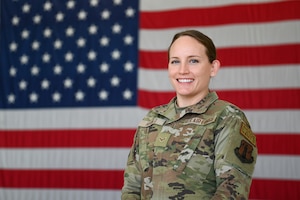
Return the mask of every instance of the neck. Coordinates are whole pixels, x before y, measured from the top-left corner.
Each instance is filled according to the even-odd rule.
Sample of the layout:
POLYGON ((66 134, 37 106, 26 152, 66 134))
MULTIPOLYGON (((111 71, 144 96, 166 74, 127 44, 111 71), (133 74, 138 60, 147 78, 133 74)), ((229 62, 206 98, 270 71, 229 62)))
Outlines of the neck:
POLYGON ((193 97, 187 96, 182 96, 177 94, 177 106, 180 107, 187 107, 193 105, 197 103, 203 99, 208 95, 209 91, 208 89, 206 92, 203 92, 198 95, 193 97))

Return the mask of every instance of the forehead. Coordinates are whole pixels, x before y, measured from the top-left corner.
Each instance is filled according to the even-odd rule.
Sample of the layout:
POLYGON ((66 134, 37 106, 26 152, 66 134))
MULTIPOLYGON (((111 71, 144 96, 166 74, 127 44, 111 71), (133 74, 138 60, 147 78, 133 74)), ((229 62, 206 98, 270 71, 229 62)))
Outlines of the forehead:
POLYGON ((187 52, 201 53, 205 53, 206 49, 204 45, 194 38, 190 36, 182 36, 178 38, 173 42, 173 43, 170 48, 170 53, 187 52))

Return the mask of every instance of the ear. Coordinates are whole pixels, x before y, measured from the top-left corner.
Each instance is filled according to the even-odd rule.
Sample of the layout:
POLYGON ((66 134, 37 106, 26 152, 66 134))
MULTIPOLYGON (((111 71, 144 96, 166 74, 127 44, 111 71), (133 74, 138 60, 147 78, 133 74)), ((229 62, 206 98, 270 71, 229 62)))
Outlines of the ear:
POLYGON ((210 76, 212 77, 216 76, 220 68, 220 61, 218 60, 214 60, 212 63, 211 73, 210 76))

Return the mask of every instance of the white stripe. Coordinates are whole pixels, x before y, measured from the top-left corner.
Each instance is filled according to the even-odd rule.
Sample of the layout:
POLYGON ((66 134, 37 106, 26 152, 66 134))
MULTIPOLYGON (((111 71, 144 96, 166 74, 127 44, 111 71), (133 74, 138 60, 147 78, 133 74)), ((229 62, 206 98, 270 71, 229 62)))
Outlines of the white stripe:
POLYGON ((245 110, 245 113, 251 125, 253 132, 258 133, 294 133, 299 134, 300 132, 300 125, 299 121, 300 117, 300 109, 296 110, 297 109, 291 110, 281 110, 277 109, 275 110, 245 110))
MULTIPOLYGON (((135 129, 147 112, 147 109, 138 109, 138 108, 130 110, 115 109, 107 110, 107 112, 97 112, 97 108, 92 109, 82 110, 78 116, 78 110, 68 109, 61 110, 59 109, 49 110, 32 110, 28 111, 24 110, 6 111, 0 111, 1 122, 0 125, 1 129, 12 130, 51 129, 73 129, 94 128, 105 129, 109 128, 114 129, 120 129, 124 128, 135 129), (114 119, 117 115, 118 120, 114 119)), ((300 110, 244 110, 250 122, 254 132, 263 133, 300 133, 300 125, 299 121, 300 117, 300 110)))
MULTIPOLYGON (((292 88, 296 88, 300 87, 300 65, 287 65, 281 66, 277 65, 273 67, 274 66, 256 67, 257 66, 249 67, 227 67, 221 68, 216 77, 211 80, 211 88, 216 90, 245 89, 255 89, 292 88)), ((138 88, 149 91, 161 91, 161 92, 174 90, 171 85, 168 76, 167 66, 165 70, 157 70, 139 68, 139 75, 138 88)))
POLYGON ((20 149, 6 148, 2 148, 0 151, 0 168, 19 169, 77 169, 114 170, 122 170, 125 168, 127 159, 129 152, 129 148, 47 148, 36 148, 32 149, 24 148, 20 149))
MULTIPOLYGON (((75 149, 69 148, 71 149, 0 149, 0 153, 1 161, 0 168, 19 169, 90 169, 103 170, 107 169, 114 170, 122 170, 125 168, 128 155, 130 149, 82 149, 75 149)), ((296 166, 300 166, 300 156, 285 156, 259 155, 258 158, 254 174, 254 178, 259 178, 292 179, 296 179, 300 180, 300 172, 296 166)))
POLYGON ((157 0, 143 0, 141 1, 140 2, 140 9, 143 11, 152 11, 169 10, 186 8, 205 7, 225 6, 233 4, 254 3, 263 3, 281 1, 279 0, 242 0, 244 1, 238 0, 225 0, 227 1, 221 0, 192 0, 184 1, 164 0, 165 1, 157 0))
POLYGON ((104 190, 94 189, 96 190, 91 189, 87 190, 77 189, 19 189, 1 188, 0 191, 0 199, 3 200, 120 200, 121 192, 120 190, 104 190))
POLYGON ((254 178, 267 179, 285 179, 296 180, 300 180, 300 172, 299 168, 300 164, 300 157, 298 156, 279 156, 263 155, 259 155, 257 161, 255 168, 255 171, 253 176, 254 178))
POLYGON ((300 20, 293 20, 289 21, 271 22, 231 25, 218 26, 198 27, 189 27, 166 29, 151 30, 147 29, 148 30, 141 29, 139 32, 139 49, 143 50, 154 51, 166 51, 175 33, 188 29, 196 29, 202 32, 210 37, 214 42, 217 48, 241 46, 256 46, 269 45, 292 44, 299 44, 300 40, 300 20))
POLYGON ((146 110, 134 107, 110 107, 106 108, 85 108, 63 109, 39 109, 25 110, 0 110, 0 129, 57 129, 90 128, 88 129, 97 128, 109 128, 114 129, 129 128, 136 127, 146 113, 146 110))

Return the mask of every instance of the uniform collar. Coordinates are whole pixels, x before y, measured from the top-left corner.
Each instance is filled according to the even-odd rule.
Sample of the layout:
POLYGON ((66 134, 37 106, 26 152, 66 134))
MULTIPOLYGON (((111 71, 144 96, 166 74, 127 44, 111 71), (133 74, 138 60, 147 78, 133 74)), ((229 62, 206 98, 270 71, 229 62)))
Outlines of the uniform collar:
POLYGON ((176 107, 175 109, 176 99, 178 98, 175 97, 167 104, 160 106, 154 108, 153 111, 158 114, 161 115, 162 115, 172 121, 176 120, 184 116, 185 114, 190 113, 201 114, 206 112, 210 105, 214 103, 218 98, 218 95, 215 93, 217 92, 209 92, 207 96, 197 103, 193 105, 187 107, 183 109, 180 113, 176 113, 176 107))

